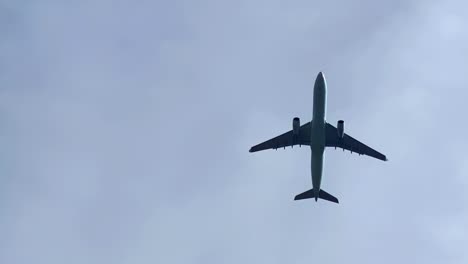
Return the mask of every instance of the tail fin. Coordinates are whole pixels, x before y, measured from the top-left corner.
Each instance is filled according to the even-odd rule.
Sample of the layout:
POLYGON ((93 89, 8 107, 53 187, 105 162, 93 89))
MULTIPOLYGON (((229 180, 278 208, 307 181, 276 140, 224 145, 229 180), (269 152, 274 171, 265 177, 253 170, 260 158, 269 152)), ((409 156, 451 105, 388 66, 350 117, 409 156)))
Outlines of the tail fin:
POLYGON ((313 189, 311 189, 307 191, 300 194, 296 196, 294 200, 299 200, 313 198, 320 198, 331 202, 338 203, 339 203, 338 199, 330 194, 321 189, 319 192, 318 197, 316 197, 314 192, 313 189))

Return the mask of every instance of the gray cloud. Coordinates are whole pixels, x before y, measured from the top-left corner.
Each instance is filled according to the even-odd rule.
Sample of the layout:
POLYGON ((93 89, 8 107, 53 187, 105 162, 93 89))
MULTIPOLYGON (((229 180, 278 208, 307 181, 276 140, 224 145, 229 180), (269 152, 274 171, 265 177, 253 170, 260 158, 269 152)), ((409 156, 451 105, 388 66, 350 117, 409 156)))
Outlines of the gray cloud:
POLYGON ((467 242, 466 177, 465 135, 468 129, 463 120, 466 79, 464 75, 467 40, 465 3, 456 1, 443 2, 394 1, 385 4, 359 0, 353 3, 296 1, 178 2, 127 1, 30 2, 2 2, 0 56, 0 106, 3 124, 1 132, 0 233, 0 262, 5 263, 211 263, 305 263, 314 262, 349 263, 440 262, 463 263, 468 259, 463 246, 467 242), (294 195, 310 188, 309 151, 305 148, 251 155, 247 151, 251 145, 289 129, 292 117, 311 118, 312 88, 315 74, 324 70, 329 84, 328 120, 345 119, 349 133, 388 154, 390 162, 384 163, 338 151, 327 151, 323 188, 339 197, 342 204, 336 206, 322 202, 292 202, 294 195))

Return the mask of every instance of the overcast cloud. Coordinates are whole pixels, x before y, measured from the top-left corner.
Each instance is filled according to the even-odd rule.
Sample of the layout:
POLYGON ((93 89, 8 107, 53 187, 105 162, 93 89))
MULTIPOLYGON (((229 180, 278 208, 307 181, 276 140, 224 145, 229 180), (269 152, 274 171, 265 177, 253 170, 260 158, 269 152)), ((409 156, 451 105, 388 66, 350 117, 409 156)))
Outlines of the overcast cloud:
POLYGON ((0 8, 0 263, 16 264, 39 263, 405 263, 467 263, 468 225, 468 170, 466 106, 468 75, 468 5, 463 1, 213 1, 2 1, 0 8), (292 201, 295 195, 311 188, 310 153, 308 147, 248 154, 249 147, 291 129, 292 117, 299 116, 304 124, 311 119, 313 83, 317 73, 324 70, 328 85, 328 121, 346 120, 346 132, 388 155, 389 163, 330 149, 326 153, 322 188, 341 199, 339 205, 321 201, 292 201))

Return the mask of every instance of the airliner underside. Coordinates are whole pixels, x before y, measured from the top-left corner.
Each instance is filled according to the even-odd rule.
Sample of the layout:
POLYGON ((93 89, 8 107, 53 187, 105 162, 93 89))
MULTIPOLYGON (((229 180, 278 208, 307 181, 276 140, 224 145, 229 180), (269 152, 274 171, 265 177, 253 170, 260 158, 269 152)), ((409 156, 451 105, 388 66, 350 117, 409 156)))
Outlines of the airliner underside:
POLYGON ((381 160, 388 161, 385 155, 377 151, 355 139, 344 132, 344 120, 339 120, 336 127, 326 122, 326 97, 327 87, 325 77, 321 71, 315 80, 313 99, 313 117, 311 121, 301 126, 299 117, 294 118, 292 124, 293 129, 281 135, 254 146, 250 149, 250 153, 268 149, 273 149, 284 148, 296 145, 305 145, 310 146, 312 154, 311 157, 311 166, 312 184, 313 188, 296 196, 294 200, 299 200, 313 198, 317 201, 318 198, 338 203, 338 199, 320 188, 323 170, 323 156, 325 147, 332 147, 345 149, 360 155, 366 155, 381 160))

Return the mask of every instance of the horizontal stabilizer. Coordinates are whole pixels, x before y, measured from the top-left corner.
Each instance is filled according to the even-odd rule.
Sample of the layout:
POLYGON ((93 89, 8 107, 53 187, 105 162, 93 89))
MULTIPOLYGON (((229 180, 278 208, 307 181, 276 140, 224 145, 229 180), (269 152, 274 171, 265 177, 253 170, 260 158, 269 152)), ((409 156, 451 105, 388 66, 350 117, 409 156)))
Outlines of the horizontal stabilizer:
POLYGON ((330 194, 321 189, 319 193, 319 198, 332 202, 337 203, 339 203, 338 199, 330 194))
POLYGON ((313 189, 311 189, 298 195, 296 195, 294 200, 300 200, 312 198, 315 198, 315 195, 313 189))
MULTIPOLYGON (((335 197, 321 189, 319 192, 318 196, 317 199, 318 198, 332 202, 337 203, 339 203, 339 200, 335 197)), ((296 195, 294 200, 301 200, 305 199, 316 198, 315 193, 314 193, 313 189, 311 189, 298 195, 296 195)))

